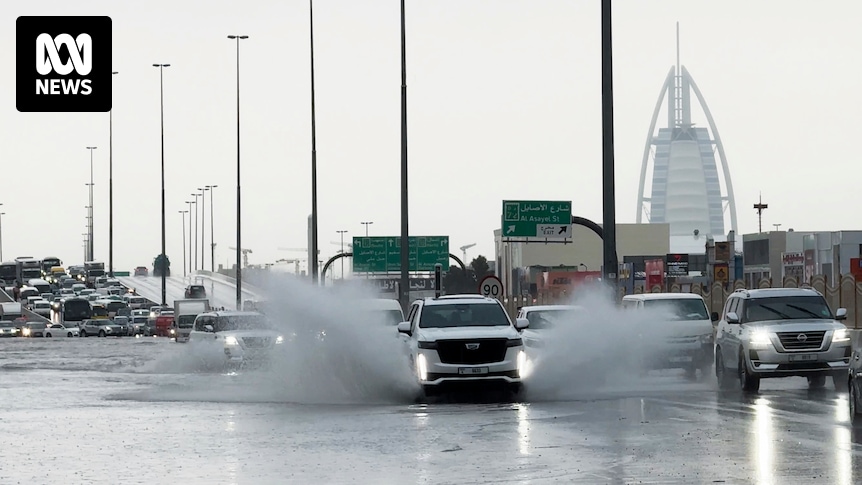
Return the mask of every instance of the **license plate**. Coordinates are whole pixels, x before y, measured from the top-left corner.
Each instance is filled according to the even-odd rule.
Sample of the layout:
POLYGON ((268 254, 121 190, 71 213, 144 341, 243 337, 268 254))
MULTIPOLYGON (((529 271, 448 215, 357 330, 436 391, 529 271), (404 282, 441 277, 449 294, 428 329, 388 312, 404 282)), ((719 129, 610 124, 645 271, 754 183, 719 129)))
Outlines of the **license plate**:
POLYGON ((817 358, 816 354, 792 354, 788 357, 791 362, 807 361, 813 361, 817 358))
POLYGON ((677 357, 672 357, 670 358, 670 362, 676 363, 685 362, 692 362, 693 358, 690 356, 675 356, 677 357))
POLYGON ((458 370, 459 374, 464 375, 483 375, 488 374, 489 370, 488 367, 471 367, 469 368, 459 368, 458 370))

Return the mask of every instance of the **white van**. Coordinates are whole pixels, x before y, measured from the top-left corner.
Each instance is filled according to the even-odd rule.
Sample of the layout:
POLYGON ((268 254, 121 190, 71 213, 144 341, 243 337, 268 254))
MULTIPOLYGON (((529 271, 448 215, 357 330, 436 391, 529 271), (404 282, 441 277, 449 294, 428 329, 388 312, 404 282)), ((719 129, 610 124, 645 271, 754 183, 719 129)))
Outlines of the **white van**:
POLYGON ((372 314, 374 319, 380 319, 382 323, 389 324, 396 326, 401 322, 405 320, 402 308, 398 300, 382 298, 380 299, 364 299, 359 301, 359 309, 361 313, 372 314))
POLYGON ((684 369, 688 378, 695 378, 698 368, 705 377, 714 362, 714 336, 713 321, 717 320, 717 313, 709 314, 703 297, 690 293, 643 293, 623 296, 622 308, 645 313, 637 319, 640 329, 638 341, 641 345, 638 364, 641 371, 661 369, 684 369))

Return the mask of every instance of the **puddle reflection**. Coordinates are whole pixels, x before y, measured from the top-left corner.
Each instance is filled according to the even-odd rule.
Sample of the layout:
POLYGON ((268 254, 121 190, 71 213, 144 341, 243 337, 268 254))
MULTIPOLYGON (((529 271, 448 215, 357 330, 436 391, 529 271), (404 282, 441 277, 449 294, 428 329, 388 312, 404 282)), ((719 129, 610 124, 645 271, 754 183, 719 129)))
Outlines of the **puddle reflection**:
POLYGON ((773 412, 770 406, 770 402, 764 398, 758 398, 754 400, 754 433, 755 435, 753 455, 757 472, 757 483, 760 485, 773 485, 773 480, 775 452, 774 448, 773 417, 773 412))
POLYGON ((517 428, 518 435, 519 453, 522 455, 530 455, 530 427, 529 418, 530 412, 529 405, 521 403, 515 405, 517 412, 518 425, 517 428))

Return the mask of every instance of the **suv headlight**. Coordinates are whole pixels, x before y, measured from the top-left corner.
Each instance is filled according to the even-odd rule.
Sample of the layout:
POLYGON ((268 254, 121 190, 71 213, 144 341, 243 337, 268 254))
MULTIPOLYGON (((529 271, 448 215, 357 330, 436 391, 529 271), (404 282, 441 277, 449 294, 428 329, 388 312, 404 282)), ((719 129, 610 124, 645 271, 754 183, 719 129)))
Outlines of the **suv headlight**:
POLYGON ((417 344, 418 348, 423 349, 437 349, 437 342, 435 341, 418 341, 417 344))
POLYGON ((234 345, 238 345, 238 340, 233 336, 228 336, 226 337, 225 338, 225 344, 228 345, 232 346, 234 345))
POLYGON ((282 336, 277 336, 275 342, 277 344, 282 344, 284 341, 284 337, 282 336))
POLYGON ((507 342, 507 347, 518 347, 523 345, 523 340, 520 338, 516 338, 512 339, 508 339, 507 342))
POLYGON ((705 334, 701 336, 700 336, 699 340, 702 345, 712 344, 713 342, 713 335, 714 334, 710 333, 709 334, 705 334))
POLYGON ((833 337, 832 342, 847 342, 851 339, 849 333, 847 329, 838 329, 833 333, 833 337))
POLYGON ((749 342, 750 346, 754 348, 765 348, 771 344, 769 333, 765 330, 761 329, 757 329, 752 331, 750 335, 749 342))

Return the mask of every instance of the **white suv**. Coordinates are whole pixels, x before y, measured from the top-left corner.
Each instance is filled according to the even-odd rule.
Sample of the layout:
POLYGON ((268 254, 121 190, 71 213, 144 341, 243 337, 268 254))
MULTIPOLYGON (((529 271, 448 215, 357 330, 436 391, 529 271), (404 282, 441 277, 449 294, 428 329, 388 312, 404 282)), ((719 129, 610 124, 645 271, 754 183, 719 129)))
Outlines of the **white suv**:
POLYGON ((526 328, 530 323, 524 319, 517 319, 514 325, 498 300, 478 295, 450 295, 436 298, 427 298, 413 302, 408 315, 408 321, 398 324, 398 331, 409 336, 410 363, 426 395, 432 395, 446 385, 461 384, 471 388, 490 383, 503 386, 516 393, 521 390, 521 371, 525 370, 526 360, 523 343, 519 330, 526 328))
POLYGON ((188 337, 188 342, 193 351, 207 364, 231 367, 240 367, 250 364, 265 364, 273 355, 273 351, 284 342, 283 336, 273 328, 265 316, 257 312, 218 311, 198 314, 188 337))
POLYGON ((836 387, 841 388, 846 384, 851 352, 850 336, 846 327, 837 321, 846 319, 846 309, 840 308, 833 314, 823 296, 813 288, 799 288, 785 289, 768 289, 736 290, 727 300, 716 332, 715 347, 715 372, 721 388, 730 388, 737 380, 744 391, 758 391, 761 378, 796 376, 807 377, 811 388, 823 387, 826 376, 831 376, 836 387))

